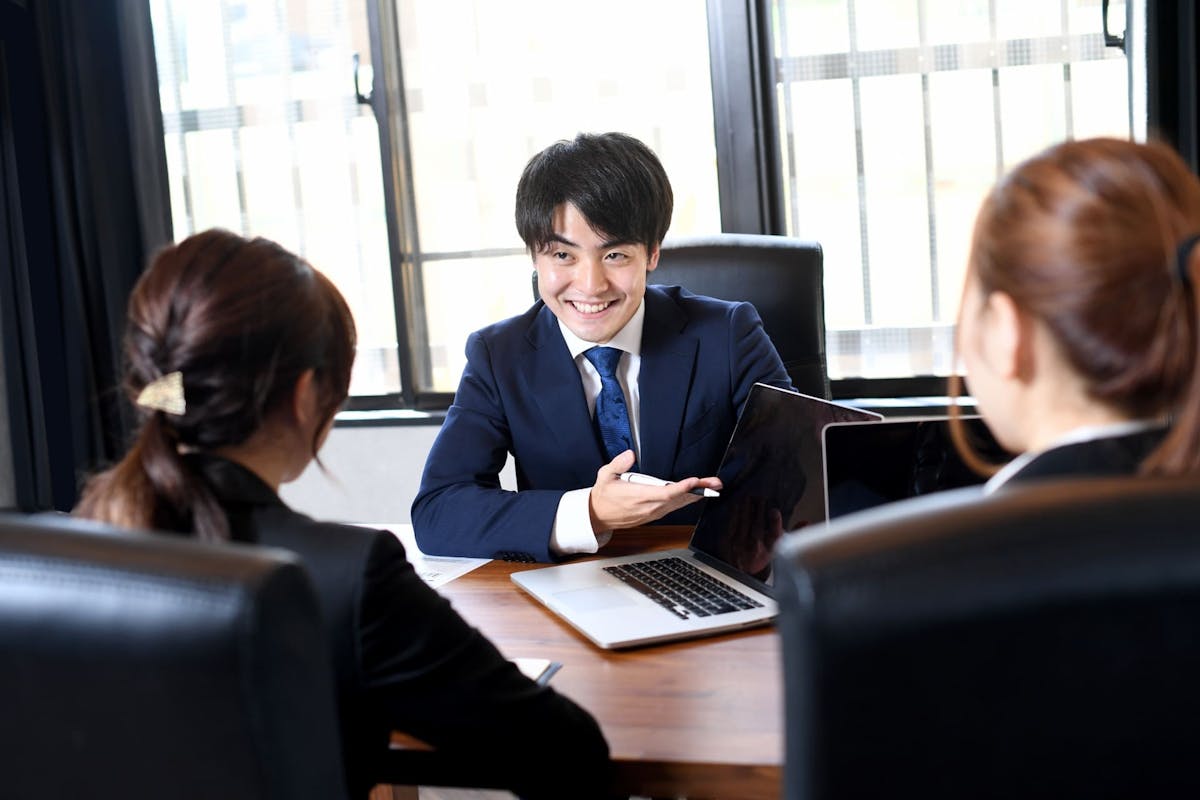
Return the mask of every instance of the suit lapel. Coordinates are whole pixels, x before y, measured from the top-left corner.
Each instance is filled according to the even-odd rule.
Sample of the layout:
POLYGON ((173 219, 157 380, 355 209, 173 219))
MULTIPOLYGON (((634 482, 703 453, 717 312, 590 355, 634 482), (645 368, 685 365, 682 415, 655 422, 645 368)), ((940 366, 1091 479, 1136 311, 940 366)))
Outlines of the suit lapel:
POLYGON ((595 435, 578 370, 560 333, 556 317, 543 306, 526 336, 530 347, 521 364, 522 376, 529 394, 540 409, 541 417, 565 453, 577 454, 573 461, 579 465, 581 479, 586 479, 585 485, 591 485, 597 468, 605 462, 595 435))
POLYGON ((646 311, 642 338, 641 365, 639 374, 641 455, 638 468, 651 475, 669 477, 677 450, 686 402, 694 368, 698 344, 693 337, 679 335, 689 320, 675 303, 652 288, 648 288, 646 294, 646 311))

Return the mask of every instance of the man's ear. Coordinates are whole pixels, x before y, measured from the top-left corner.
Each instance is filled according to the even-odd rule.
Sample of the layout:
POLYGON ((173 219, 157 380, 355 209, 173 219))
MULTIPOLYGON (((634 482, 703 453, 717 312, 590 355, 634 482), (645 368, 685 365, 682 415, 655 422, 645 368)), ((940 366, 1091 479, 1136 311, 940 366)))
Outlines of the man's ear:
POLYGON ((661 245, 656 245, 650 252, 649 250, 648 259, 647 272, 653 271, 657 266, 661 249, 661 245))
POLYGON ((1034 365, 1033 320, 1019 308, 1011 296, 1004 292, 994 291, 986 298, 983 316, 983 348, 991 368, 996 374, 1005 378, 1026 381, 1032 376, 1034 365))

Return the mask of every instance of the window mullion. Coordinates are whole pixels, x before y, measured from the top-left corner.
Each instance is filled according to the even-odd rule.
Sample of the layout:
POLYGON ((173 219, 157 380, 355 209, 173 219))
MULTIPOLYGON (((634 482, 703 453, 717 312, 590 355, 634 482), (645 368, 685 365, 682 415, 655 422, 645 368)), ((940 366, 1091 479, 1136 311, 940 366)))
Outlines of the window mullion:
POLYGON ((933 126, 930 93, 930 68, 933 62, 932 50, 929 46, 927 31, 928 12, 926 0, 917 0, 918 20, 918 40, 923 68, 920 75, 922 101, 926 196, 929 242, 931 319, 935 322, 941 319, 941 314, 936 215, 936 194, 932 130, 933 126))
POLYGON ((411 151, 405 100, 405 87, 399 48, 399 32, 393 0, 368 0, 367 7, 374 76, 371 103, 379 128, 384 197, 392 276, 393 302, 396 321, 397 355, 401 380, 401 395, 406 405, 413 405, 422 388, 431 384, 431 372, 421 273, 421 254, 415 209, 411 151))
MULTIPOLYGON (((1000 56, 998 52, 993 52, 991 58, 992 64, 991 68, 994 132, 995 156, 995 172, 997 180, 1001 179, 1004 173, 1005 164, 1003 143, 1002 112, 1002 107, 1000 87, 1000 56)), ((988 4, 989 24, 989 37, 992 42, 998 42, 998 32, 996 0, 989 0, 988 4)))
POLYGON ((854 124, 861 257, 861 276, 863 321, 866 326, 873 324, 873 314, 871 292, 869 235, 862 110, 860 69, 857 37, 856 0, 847 0, 847 15, 849 30, 849 48, 848 71, 851 83, 854 124))

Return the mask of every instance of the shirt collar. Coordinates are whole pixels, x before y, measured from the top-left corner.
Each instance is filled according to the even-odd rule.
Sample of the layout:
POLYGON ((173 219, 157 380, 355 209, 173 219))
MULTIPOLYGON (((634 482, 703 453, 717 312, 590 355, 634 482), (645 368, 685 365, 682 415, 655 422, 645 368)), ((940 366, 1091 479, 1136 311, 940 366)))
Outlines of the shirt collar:
POLYGON ((1047 446, 1035 451, 1027 451, 1017 456, 992 476, 985 484, 984 492, 989 494, 1010 480, 1036 458, 1049 451, 1067 445, 1107 438, 1116 438, 1163 426, 1163 421, 1159 419, 1131 420, 1106 424, 1084 426, 1073 429, 1052 440, 1047 446))
MULTIPOLYGON (((602 345, 612 347, 639 357, 645 313, 645 301, 644 296, 638 308, 628 322, 607 342, 602 345)), ((574 334, 560 319, 557 324, 573 359, 577 357, 584 352, 598 345, 594 342, 590 342, 583 340, 574 334)))

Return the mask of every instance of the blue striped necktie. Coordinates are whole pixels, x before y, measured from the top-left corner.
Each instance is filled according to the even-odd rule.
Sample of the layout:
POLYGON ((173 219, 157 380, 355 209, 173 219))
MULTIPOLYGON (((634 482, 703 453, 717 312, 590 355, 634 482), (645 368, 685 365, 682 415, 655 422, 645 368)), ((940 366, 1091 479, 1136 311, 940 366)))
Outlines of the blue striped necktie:
MULTIPOLYGON (((584 352, 584 356, 595 367, 601 378, 601 390, 596 399, 594 422, 609 461, 626 450, 634 450, 630 421, 624 395, 615 371, 623 351, 609 347, 594 347, 584 352)), ((636 470, 636 464, 630 468, 636 470)))

